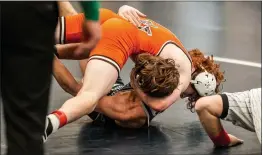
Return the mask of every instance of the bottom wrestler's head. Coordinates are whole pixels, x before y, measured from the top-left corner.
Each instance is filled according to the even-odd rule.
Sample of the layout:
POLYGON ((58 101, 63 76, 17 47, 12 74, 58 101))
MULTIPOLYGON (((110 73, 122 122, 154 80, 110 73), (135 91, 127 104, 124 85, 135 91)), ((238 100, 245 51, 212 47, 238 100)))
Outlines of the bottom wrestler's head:
POLYGON ((135 67, 132 69, 131 74, 131 83, 136 83, 137 86, 146 94, 152 97, 164 97, 170 95, 177 87, 179 83, 179 78, 180 76, 176 65, 173 59, 166 59, 148 54, 139 54, 135 60, 135 67))
POLYGON ((195 101, 201 97, 203 96, 207 96, 216 94, 220 92, 220 91, 219 87, 222 81, 224 81, 224 74, 220 69, 220 65, 215 63, 212 56, 205 57, 203 53, 199 50, 198 49, 194 49, 190 51, 189 52, 189 53, 192 59, 194 72, 192 74, 192 78, 191 83, 188 88, 181 96, 183 98, 188 97, 188 101, 187 108, 191 110, 194 106, 195 101))

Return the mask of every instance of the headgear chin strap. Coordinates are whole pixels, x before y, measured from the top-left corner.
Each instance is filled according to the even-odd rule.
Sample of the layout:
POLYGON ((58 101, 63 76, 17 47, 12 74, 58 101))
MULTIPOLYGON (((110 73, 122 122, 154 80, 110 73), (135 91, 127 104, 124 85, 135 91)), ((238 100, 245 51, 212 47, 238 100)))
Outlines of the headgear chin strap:
POLYGON ((205 71, 200 73, 192 80, 191 81, 192 84, 200 96, 207 96, 215 94, 215 92, 217 84, 215 76, 213 74, 209 73, 205 70, 205 71))

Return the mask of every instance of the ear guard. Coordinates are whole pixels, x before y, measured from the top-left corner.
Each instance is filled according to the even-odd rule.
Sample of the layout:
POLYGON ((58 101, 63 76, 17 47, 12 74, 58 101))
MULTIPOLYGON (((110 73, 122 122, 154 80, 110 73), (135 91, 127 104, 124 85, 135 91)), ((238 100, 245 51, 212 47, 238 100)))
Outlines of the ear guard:
POLYGON ((194 87, 197 92, 200 96, 207 96, 214 95, 215 93, 215 92, 217 85, 216 79, 214 75, 210 73, 209 73, 206 71, 199 73, 192 81, 191 79, 191 83, 194 87))

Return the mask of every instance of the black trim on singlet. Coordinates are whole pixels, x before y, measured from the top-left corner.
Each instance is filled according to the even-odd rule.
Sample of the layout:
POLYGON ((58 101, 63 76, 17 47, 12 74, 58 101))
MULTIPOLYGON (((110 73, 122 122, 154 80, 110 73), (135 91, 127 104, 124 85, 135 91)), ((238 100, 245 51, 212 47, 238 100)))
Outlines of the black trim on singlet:
MULTIPOLYGON (((118 69, 117 67, 116 65, 111 62, 107 60, 102 58, 94 57, 93 56, 100 56, 98 55, 95 55, 91 56, 89 60, 89 61, 95 59, 103 61, 109 63, 111 65, 117 70, 119 76, 120 72, 119 67, 120 68, 120 66, 118 66, 119 68, 118 69)), ((105 57, 107 58, 109 57, 103 56, 101 57, 105 57)), ((115 64, 119 65, 117 63, 115 64)), ((112 60, 112 59, 111 58, 111 60, 112 60)), ((115 62, 115 61, 114 60, 114 62, 115 62)))
POLYGON ((221 116, 219 118, 223 119, 228 115, 229 103, 228 98, 226 94, 218 94, 221 96, 223 104, 223 110, 221 116))
POLYGON ((129 82, 128 84, 124 85, 124 87, 119 91, 124 91, 133 89, 130 84, 129 82))
POLYGON ((147 111, 149 115, 149 119, 148 117, 149 121, 149 122, 155 117, 152 112, 149 106, 142 101, 142 104, 144 104, 145 108, 147 111))
MULTIPOLYGON (((62 22, 63 20, 61 19, 65 17, 59 17, 59 22, 60 20, 59 24, 60 22, 60 29, 59 38, 59 42, 60 44, 64 44, 64 42, 62 42, 62 32, 63 34, 62 29, 63 25, 64 26, 62 22)), ((65 37, 64 36, 64 38, 65 38, 65 37)))
MULTIPOLYGON (((172 41, 167 42, 162 46, 162 48, 160 49, 159 53, 156 55, 159 56, 162 52, 165 46, 169 44, 173 44, 175 45, 183 51, 188 58, 190 62, 192 64, 192 60, 190 54, 189 55, 187 51, 184 51, 180 46, 177 45, 176 43, 172 41)), ((192 66, 192 65, 191 65, 192 66)), ((192 68, 192 67, 191 68, 192 68)))
POLYGON ((66 36, 67 38, 66 33, 67 32, 66 29, 67 29, 66 24, 66 18, 64 17, 63 16, 64 20, 64 32, 61 33, 64 33, 64 37, 63 44, 67 44, 66 40, 67 42, 67 40, 66 36))

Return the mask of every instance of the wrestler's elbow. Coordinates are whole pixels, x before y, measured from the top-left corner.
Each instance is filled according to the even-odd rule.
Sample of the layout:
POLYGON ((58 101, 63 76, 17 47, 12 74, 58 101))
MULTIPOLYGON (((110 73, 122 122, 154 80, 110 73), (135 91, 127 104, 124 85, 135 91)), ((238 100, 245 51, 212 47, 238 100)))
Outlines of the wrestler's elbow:
POLYGON ((199 99, 195 102, 195 106, 194 107, 195 111, 199 114, 200 113, 206 109, 206 104, 207 102, 205 98, 201 98, 199 99))
POLYGON ((150 106, 153 110, 158 111, 163 111, 168 108, 167 103, 164 101, 160 101, 157 103, 151 104, 150 106))

